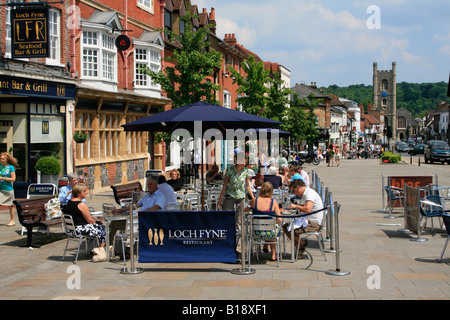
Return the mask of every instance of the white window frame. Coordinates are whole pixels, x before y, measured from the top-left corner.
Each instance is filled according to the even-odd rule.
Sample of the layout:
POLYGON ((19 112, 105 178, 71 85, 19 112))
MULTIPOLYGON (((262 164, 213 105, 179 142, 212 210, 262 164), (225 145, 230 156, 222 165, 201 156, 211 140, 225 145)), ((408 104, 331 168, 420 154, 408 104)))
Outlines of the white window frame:
MULTIPOLYGON (((12 47, 12 40, 11 35, 12 37, 11 24, 10 16, 11 8, 13 8, 14 7, 6 6, 5 7, 5 44, 6 46, 4 56, 6 58, 12 58, 12 51, 11 53, 12 47)), ((7 0, 6 3, 21 3, 26 2, 23 0, 7 0)), ((23 58, 22 60, 26 59, 27 60, 29 59, 23 58)))
POLYGON ((135 73, 134 77, 135 83, 135 88, 140 89, 146 89, 161 90, 161 86, 153 82, 149 76, 141 73, 139 69, 138 65, 142 65, 147 67, 156 72, 161 71, 161 50, 150 46, 135 46, 135 73))
POLYGON ((231 109, 231 95, 229 91, 228 90, 224 90, 223 95, 223 107, 230 109, 231 109))
POLYGON ((49 10, 49 56, 46 60, 46 64, 51 65, 55 65, 62 66, 61 61, 61 31, 60 33, 61 27, 61 11, 53 8, 49 10))
POLYGON ((153 71, 158 72, 162 70, 162 59, 164 47, 158 43, 139 40, 134 40, 133 42, 135 47, 134 58, 134 90, 146 96, 160 98, 162 90, 161 85, 153 83, 150 77, 138 72, 138 64, 144 65, 153 69, 153 71), (144 57, 142 54, 145 52, 144 57))
POLYGON ((96 80, 104 83, 117 84, 118 74, 118 56, 117 49, 115 46, 115 40, 118 35, 109 33, 104 30, 92 28, 83 28, 81 39, 81 80, 96 80), (88 64, 95 65, 95 68, 86 68, 88 64), (93 57, 90 61, 85 60, 86 57, 93 57), (94 71, 93 73, 87 74, 88 69, 94 71))
POLYGON ((154 14, 154 0, 137 0, 137 7, 149 12, 152 14, 154 14))

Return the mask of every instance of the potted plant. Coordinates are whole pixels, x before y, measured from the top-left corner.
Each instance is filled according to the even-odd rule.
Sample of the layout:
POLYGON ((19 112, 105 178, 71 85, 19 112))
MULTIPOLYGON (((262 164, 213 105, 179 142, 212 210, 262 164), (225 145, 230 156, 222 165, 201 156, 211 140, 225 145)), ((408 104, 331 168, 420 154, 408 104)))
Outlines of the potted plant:
POLYGON ((48 156, 50 157, 44 157, 38 160, 35 166, 35 170, 40 171, 41 177, 41 183, 52 183, 58 186, 59 174, 61 170, 61 165, 58 159, 54 158, 56 157, 48 156))
POLYGON ((77 131, 74 135, 73 137, 76 143, 84 143, 87 139, 87 132, 85 131, 81 132, 77 131))

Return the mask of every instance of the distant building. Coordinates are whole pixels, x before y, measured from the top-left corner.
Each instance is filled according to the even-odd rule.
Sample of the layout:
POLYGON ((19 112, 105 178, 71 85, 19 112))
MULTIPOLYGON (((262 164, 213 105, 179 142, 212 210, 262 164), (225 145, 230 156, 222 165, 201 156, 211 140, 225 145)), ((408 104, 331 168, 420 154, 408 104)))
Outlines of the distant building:
POLYGON ((392 70, 378 70, 377 63, 373 62, 373 94, 374 110, 384 110, 384 122, 386 129, 386 134, 389 139, 397 139, 397 107, 396 84, 396 62, 392 62, 392 70))

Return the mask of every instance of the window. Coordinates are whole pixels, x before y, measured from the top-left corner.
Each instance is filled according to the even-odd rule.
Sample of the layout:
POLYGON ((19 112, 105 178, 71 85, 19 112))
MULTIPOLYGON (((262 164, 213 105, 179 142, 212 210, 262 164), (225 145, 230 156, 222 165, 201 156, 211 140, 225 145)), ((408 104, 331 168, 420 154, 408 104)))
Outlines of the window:
POLYGON ((398 127, 399 129, 403 128, 402 129, 406 128, 406 118, 404 117, 399 117, 398 120, 398 127))
MULTIPOLYGON (((164 24, 165 30, 168 30, 173 31, 172 26, 172 14, 169 10, 165 9, 164 14, 164 24)), ((169 38, 170 38, 168 34, 165 35, 169 38)))
POLYGON ((185 23, 184 21, 180 19, 179 23, 180 27, 180 35, 182 35, 184 33, 185 29, 185 23))
POLYGON ((140 7, 152 13, 153 13, 153 0, 138 0, 137 2, 139 7, 140 7))
POLYGON ((49 56, 46 63, 55 63, 60 64, 60 54, 61 50, 60 43, 60 10, 50 9, 49 12, 49 56))
POLYGON ((142 72, 140 68, 145 66, 155 72, 159 72, 161 69, 161 54, 159 50, 155 50, 150 48, 136 48, 135 53, 135 86, 138 88, 147 88, 160 89, 160 85, 152 82, 150 77, 142 72))
POLYGON ((86 78, 95 78, 111 82, 116 81, 117 75, 117 53, 114 42, 115 42, 115 38, 101 32, 93 31, 83 31, 83 38, 82 43, 83 47, 82 52, 82 75, 86 78))
MULTIPOLYGON (((76 113, 75 126, 75 132, 86 132, 88 136, 87 142, 80 144, 76 143, 76 159, 81 160, 85 160, 90 158, 105 157, 116 157, 125 154, 129 154, 142 153, 146 152, 147 132, 124 132, 121 126, 123 123, 122 113, 108 112, 101 112, 98 116, 94 113, 81 111, 76 113), (122 148, 119 144, 120 139, 123 135, 126 148, 122 148), (98 143, 90 143, 95 139, 98 143)), ((124 119, 125 123, 137 120, 145 116, 128 116, 124 119)))
POLYGON ((383 79, 382 82, 382 90, 388 90, 388 81, 385 79, 383 79))
POLYGON ((223 106, 226 108, 231 109, 231 94, 228 92, 230 91, 224 90, 223 101, 223 106))
MULTIPOLYGON (((10 58, 11 56, 11 27, 10 12, 12 7, 6 6, 5 9, 5 20, 6 31, 5 42, 6 44, 5 57, 10 58)), ((20 3, 24 2, 24 0, 6 0, 6 3, 20 3)))

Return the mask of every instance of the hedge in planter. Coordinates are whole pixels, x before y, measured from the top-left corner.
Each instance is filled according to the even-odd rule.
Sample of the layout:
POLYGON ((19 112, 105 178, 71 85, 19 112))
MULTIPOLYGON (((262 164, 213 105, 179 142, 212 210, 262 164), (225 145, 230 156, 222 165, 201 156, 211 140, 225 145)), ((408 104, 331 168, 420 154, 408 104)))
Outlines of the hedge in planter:
POLYGON ((59 174, 61 170, 61 165, 59 161, 59 160, 54 157, 44 157, 40 159, 36 162, 35 168, 36 170, 41 172, 41 175, 59 175, 59 174))
POLYGON ((386 152, 383 152, 381 159, 384 163, 385 160, 389 160, 389 163, 399 163, 401 160, 401 156, 397 154, 395 154, 389 151, 384 151, 386 152))

